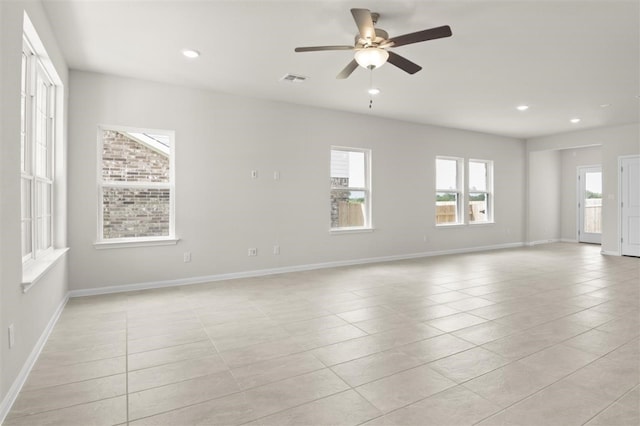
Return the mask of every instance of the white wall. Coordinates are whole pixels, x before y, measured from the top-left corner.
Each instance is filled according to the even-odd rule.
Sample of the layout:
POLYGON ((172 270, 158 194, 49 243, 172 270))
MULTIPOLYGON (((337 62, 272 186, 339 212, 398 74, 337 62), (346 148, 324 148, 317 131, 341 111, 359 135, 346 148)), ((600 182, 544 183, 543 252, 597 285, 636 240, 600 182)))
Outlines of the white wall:
POLYGON ((580 148, 564 150, 561 151, 561 167, 562 171, 561 182, 561 240, 575 243, 578 239, 577 232, 578 227, 577 222, 577 173, 578 167, 601 165, 602 159, 601 148, 599 147, 580 148))
POLYGON ((71 289, 85 289, 180 279, 274 268, 524 242, 524 142, 516 139, 396 121, 220 94, 143 81, 75 71, 71 72, 69 175, 71 289), (93 246, 97 230, 96 163, 96 127, 99 123, 176 130, 176 229, 181 241, 175 246, 97 250, 93 246), (495 169, 495 224, 438 229, 434 226, 434 161, 436 154, 493 160, 495 169), (330 236, 328 195, 329 149, 332 144, 372 149, 374 232, 330 236), (258 247, 258 257, 247 257, 248 247, 258 247), (192 263, 182 263, 184 251, 192 252, 192 263), (272 245, 281 246, 280 256, 271 255, 272 245), (259 178, 251 181, 250 170, 258 170, 259 178), (270 176, 278 170, 282 179, 275 181, 270 176))
POLYGON ((533 244, 560 240, 560 218, 561 204, 560 200, 561 164, 559 152, 553 151, 529 152, 528 177, 528 199, 527 203, 528 215, 528 223, 527 242, 533 244))
POLYGON ((611 254, 619 254, 619 242, 620 238, 618 228, 620 217, 618 208, 619 204, 618 197, 618 157, 625 155, 635 155, 640 154, 640 124, 628 124, 630 125, 606 127, 531 139, 527 141, 526 147, 530 155, 534 152, 600 145, 603 173, 603 215, 602 248, 603 252, 611 254))
MULTIPOLYGON (((39 1, 0 1, 0 47, 2 63, 0 69, 0 110, 2 114, 2 123, 0 127, 0 194, 2 202, 0 208, 0 401, 6 403, 8 392, 52 317, 67 293, 68 269, 66 258, 59 261, 26 295, 21 292, 22 266, 21 253, 20 196, 20 92, 23 15, 26 10, 39 35, 64 86, 68 86, 68 71, 39 1), (13 323, 15 330, 15 347, 8 349, 7 327, 13 323)), ((55 190, 62 195, 62 202, 55 205, 62 228, 56 236, 56 244, 65 244, 66 207, 64 203, 64 179, 56 185, 55 190)), ((59 157, 63 162, 65 150, 63 146, 59 157)), ((4 405, 0 405, 0 421, 3 413, 4 405)))

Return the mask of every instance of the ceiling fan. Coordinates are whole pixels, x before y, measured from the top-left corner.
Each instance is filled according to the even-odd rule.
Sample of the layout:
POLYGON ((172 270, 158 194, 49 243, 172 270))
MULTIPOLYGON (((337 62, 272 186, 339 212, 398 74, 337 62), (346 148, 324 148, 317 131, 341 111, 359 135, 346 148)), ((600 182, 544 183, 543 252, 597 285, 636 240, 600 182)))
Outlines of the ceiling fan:
POLYGON ((337 79, 347 79, 359 65, 365 68, 374 69, 388 62, 410 74, 414 74, 422 69, 422 67, 388 49, 414 43, 452 36, 451 28, 447 25, 433 28, 390 38, 385 30, 374 27, 380 15, 367 9, 352 8, 351 12, 359 31, 355 38, 354 46, 346 45, 299 47, 295 48, 295 52, 329 51, 336 50, 355 50, 354 59, 337 75, 337 79))

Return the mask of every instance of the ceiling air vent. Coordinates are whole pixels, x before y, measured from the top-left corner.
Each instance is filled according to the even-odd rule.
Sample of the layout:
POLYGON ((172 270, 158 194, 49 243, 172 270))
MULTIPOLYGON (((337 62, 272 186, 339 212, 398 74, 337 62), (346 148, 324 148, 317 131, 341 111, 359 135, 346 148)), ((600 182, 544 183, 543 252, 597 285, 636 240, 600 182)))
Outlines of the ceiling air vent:
POLYGON ((308 77, 297 75, 291 74, 287 74, 280 79, 281 82, 296 83, 301 83, 307 80, 309 78, 308 77))

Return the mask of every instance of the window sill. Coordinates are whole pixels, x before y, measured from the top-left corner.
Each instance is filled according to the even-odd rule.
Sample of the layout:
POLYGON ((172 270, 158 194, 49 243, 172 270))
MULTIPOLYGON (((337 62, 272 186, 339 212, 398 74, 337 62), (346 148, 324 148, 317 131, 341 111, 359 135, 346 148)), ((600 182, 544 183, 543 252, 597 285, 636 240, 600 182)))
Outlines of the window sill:
POLYGON ((68 252, 69 248, 64 248, 62 249, 56 249, 45 256, 30 263, 27 267, 23 269, 21 287, 22 285, 22 292, 25 293, 32 287, 68 252))
POLYGON ((126 248, 145 247, 155 246, 174 245, 179 241, 179 238, 172 238, 169 237, 165 238, 142 239, 130 240, 123 240, 103 241, 94 243, 94 248, 99 250, 108 249, 126 248))
POLYGON ((435 228, 439 229, 452 228, 457 228, 470 226, 475 227, 491 225, 495 225, 495 221, 488 221, 486 222, 473 222, 465 223, 445 224, 441 224, 435 225, 435 228))
POLYGON ((338 228, 336 229, 330 229, 329 233, 332 235, 350 234, 361 233, 369 233, 374 232, 374 228, 338 228))
POLYGON ((468 225, 464 223, 453 223, 451 224, 439 224, 435 225, 436 230, 437 229, 454 228, 464 227, 468 225))

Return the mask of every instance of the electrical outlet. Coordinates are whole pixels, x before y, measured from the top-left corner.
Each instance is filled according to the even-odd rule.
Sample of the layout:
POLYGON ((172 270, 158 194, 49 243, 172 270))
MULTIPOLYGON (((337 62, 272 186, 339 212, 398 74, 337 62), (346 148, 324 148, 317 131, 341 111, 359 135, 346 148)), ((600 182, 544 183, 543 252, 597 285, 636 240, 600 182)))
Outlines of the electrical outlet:
POLYGON ((191 252, 184 252, 183 257, 183 261, 186 263, 191 262, 191 252))
POLYGON ((257 256, 257 248, 249 248, 248 251, 248 256, 257 256))
POLYGON ((8 328, 8 334, 9 344, 9 348, 11 348, 13 347, 15 343, 15 339, 14 324, 10 324, 8 328))
POLYGON ((279 245, 274 245, 273 248, 273 254, 275 255, 279 255, 280 253, 280 249, 279 245))

